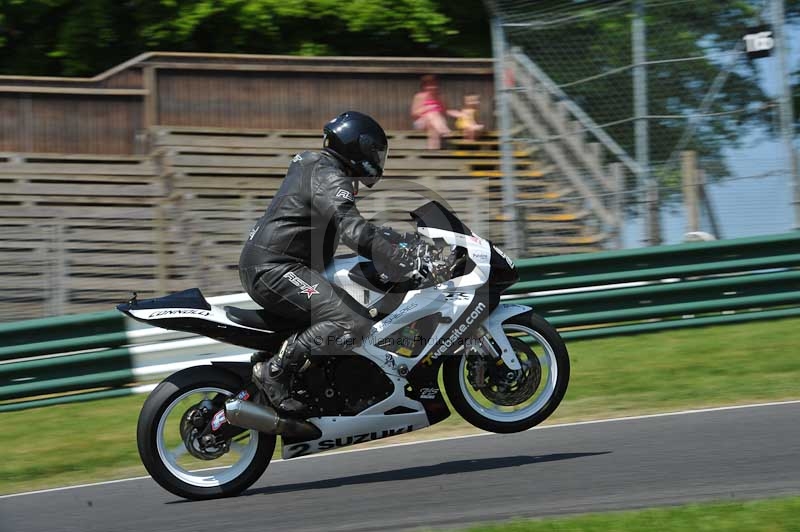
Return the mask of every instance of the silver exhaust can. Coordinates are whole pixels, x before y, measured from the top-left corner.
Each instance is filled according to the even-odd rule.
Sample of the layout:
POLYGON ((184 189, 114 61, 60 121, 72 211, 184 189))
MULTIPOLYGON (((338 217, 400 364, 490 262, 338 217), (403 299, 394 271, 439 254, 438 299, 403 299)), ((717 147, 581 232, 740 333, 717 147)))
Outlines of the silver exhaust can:
POLYGON ((280 418, 275 410, 269 407, 259 405, 239 399, 234 399, 226 402, 225 407, 226 418, 230 424, 240 427, 250 429, 269 434, 280 435, 280 418))
POLYGON ((235 398, 225 402, 225 414, 228 421, 231 425, 254 430, 267 434, 280 435, 294 439, 306 440, 315 439, 321 437, 321 432, 316 426, 306 421, 280 416, 276 410, 268 406, 256 404, 256 403, 235 398))

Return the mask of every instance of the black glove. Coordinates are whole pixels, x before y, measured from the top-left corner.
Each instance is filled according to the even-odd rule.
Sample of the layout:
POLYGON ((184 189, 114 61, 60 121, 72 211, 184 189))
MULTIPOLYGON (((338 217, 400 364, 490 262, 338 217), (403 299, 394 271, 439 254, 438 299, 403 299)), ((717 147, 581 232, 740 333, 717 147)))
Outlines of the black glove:
POLYGON ((429 245, 421 241, 417 241, 412 245, 406 247, 403 257, 401 261, 409 270, 404 276, 411 279, 418 283, 424 281, 427 277, 432 269, 429 245))
POLYGON ((388 228, 381 228, 381 234, 392 244, 393 252, 390 257, 374 257, 376 267, 381 273, 382 279, 386 282, 399 282, 411 279, 419 281, 426 277, 430 268, 430 251, 428 245, 415 233, 398 233, 388 228))

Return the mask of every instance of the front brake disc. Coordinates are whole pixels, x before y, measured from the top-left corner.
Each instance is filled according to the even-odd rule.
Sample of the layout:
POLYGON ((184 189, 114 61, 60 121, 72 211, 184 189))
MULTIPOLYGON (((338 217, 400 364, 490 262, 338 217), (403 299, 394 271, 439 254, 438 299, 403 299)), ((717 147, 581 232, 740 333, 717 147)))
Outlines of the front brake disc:
POLYGON ((487 373, 487 385, 480 390, 486 399, 499 406, 516 406, 531 398, 538 388, 541 382, 542 371, 538 358, 530 346, 518 338, 510 337, 508 339, 520 362, 521 368, 517 370, 511 370, 503 363, 489 365, 487 373))

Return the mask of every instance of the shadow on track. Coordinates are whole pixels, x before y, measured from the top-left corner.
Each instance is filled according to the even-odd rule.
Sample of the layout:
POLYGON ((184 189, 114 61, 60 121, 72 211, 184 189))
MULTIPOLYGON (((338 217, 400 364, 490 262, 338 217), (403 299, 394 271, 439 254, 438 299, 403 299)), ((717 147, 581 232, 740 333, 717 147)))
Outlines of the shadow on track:
MULTIPOLYGON (((612 451, 575 453, 558 453, 536 456, 520 456, 491 458, 445 462, 434 465, 405 468, 324 480, 264 487, 246 491, 239 497, 267 494, 284 493, 320 489, 336 488, 344 486, 393 481, 401 481, 453 474, 466 473, 513 467, 607 454, 612 451)), ((187 500, 170 501, 164 504, 179 504, 191 502, 187 500)))
POLYGON ((318 489, 336 488, 342 486, 391 481, 400 481, 454 474, 465 473, 521 466, 611 453, 611 451, 587 453, 559 453, 537 456, 522 456, 502 457, 445 462, 434 465, 413 467, 392 470, 317 481, 264 487, 248 490, 241 495, 246 496, 263 494, 282 493, 318 489))

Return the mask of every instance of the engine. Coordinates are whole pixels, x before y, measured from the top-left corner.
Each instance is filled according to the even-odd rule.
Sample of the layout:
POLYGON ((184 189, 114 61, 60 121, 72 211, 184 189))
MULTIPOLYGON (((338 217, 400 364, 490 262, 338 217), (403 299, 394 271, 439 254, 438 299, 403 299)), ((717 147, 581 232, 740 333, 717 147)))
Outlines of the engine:
POLYGON ((305 371, 299 376, 300 380, 295 387, 295 394, 311 408, 318 411, 319 415, 354 415, 374 404, 390 396, 393 390, 393 385, 379 367, 366 358, 355 355, 345 355, 341 356, 320 357, 305 371))

